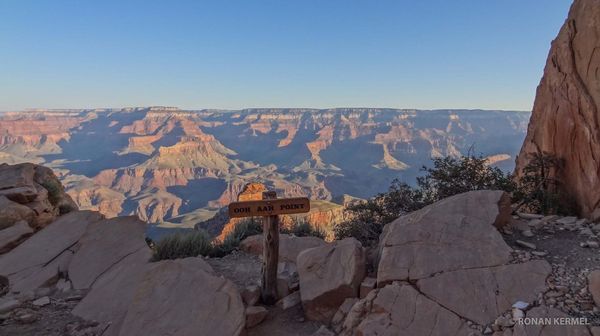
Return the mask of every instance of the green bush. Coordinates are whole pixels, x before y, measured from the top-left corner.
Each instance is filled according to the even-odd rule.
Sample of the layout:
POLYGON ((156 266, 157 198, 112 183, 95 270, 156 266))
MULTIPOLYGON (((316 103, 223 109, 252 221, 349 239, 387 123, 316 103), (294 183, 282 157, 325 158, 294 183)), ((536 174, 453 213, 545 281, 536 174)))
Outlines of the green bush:
POLYGON ((153 251, 153 261, 191 257, 204 256, 210 255, 213 249, 211 239, 205 231, 191 231, 193 232, 177 233, 164 237, 157 242, 155 244, 153 251))
POLYGON ((163 237, 158 242, 154 242, 150 239, 145 240, 153 250, 153 261, 201 256, 220 257, 230 253, 237 248, 242 240, 249 236, 261 233, 262 227, 259 221, 249 218, 237 224, 232 232, 226 236, 222 242, 217 242, 211 239, 205 231, 201 230, 183 233, 177 233, 163 237))
POLYGON ((258 234, 262 232, 262 221, 259 219, 251 218, 247 218, 240 222, 235 225, 234 230, 227 235, 222 242, 214 245, 212 251, 211 256, 219 257, 231 253, 235 249, 239 247, 240 242, 244 239, 249 236, 258 234))
MULTIPOLYGON (((55 180, 47 180, 40 184, 47 190, 48 194, 48 199, 50 203, 54 206, 55 206, 59 203, 60 199, 60 195, 62 191, 62 187, 59 181, 55 180)), ((65 213, 70 211, 64 210, 60 210, 62 211, 66 211, 65 213)))
POLYGON ((523 169, 520 176, 517 181, 517 186, 513 194, 513 200, 517 205, 517 209, 523 208, 531 212, 546 214, 551 214, 572 215, 578 212, 572 198, 564 194, 561 190, 561 182, 553 177, 563 168, 563 162, 556 157, 547 153, 539 152, 531 155, 528 163, 523 169))
POLYGON ((291 226, 282 227, 280 230, 281 233, 292 234, 298 237, 312 236, 320 238, 324 240, 326 236, 326 232, 319 227, 315 228, 304 218, 299 218, 301 219, 294 218, 291 226))

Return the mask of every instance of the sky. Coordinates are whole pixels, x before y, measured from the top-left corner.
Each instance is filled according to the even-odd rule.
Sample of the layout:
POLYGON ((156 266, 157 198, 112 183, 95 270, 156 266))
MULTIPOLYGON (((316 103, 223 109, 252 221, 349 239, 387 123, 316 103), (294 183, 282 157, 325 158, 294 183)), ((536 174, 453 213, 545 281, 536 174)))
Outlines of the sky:
POLYGON ((88 108, 162 105, 186 108, 310 107, 319 108, 346 107, 377 107, 430 109, 463 108, 530 110, 551 43, 566 18, 571 1, 561 0, 376 0, 321 0, 107 1, 66 1, 0 0, 0 111, 34 108, 88 108))

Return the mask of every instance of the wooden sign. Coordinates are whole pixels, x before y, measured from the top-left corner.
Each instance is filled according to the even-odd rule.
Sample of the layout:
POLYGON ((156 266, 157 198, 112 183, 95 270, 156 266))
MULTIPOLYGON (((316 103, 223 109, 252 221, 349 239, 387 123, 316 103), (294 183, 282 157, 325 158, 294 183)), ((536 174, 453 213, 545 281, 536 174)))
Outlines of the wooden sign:
POLYGON ((250 201, 233 202, 229 204, 229 217, 232 218, 262 216, 271 216, 287 214, 292 214, 305 213, 310 211, 310 200, 303 197, 301 198, 266 199, 262 200, 250 201))

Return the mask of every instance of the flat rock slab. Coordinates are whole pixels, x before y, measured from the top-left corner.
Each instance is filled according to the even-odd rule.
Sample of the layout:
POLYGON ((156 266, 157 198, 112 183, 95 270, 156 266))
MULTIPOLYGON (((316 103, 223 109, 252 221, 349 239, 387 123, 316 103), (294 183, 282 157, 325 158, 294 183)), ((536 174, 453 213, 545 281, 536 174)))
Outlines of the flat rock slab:
POLYGON ((5 255, 0 256, 0 275, 9 276, 15 275, 20 272, 27 271, 37 267, 42 267, 46 265, 75 244, 81 237, 89 224, 99 221, 102 217, 99 213, 88 211, 75 211, 60 217, 50 225, 41 230, 5 255))
POLYGON ((118 334, 129 305, 133 299, 137 287, 142 280, 146 272, 151 269, 154 264, 148 262, 152 254, 149 249, 142 249, 126 257, 104 274, 93 284, 92 288, 79 304, 72 311, 73 314, 87 320, 93 320, 109 324, 108 328, 102 336, 113 336, 118 334))
POLYGON ((344 336, 357 335, 405 336, 426 335, 443 336, 468 335, 472 332, 458 316, 421 294, 410 285, 391 284, 372 292, 366 298, 359 301, 353 306, 344 323, 342 332, 339 334, 344 336))
POLYGON ((510 205, 507 194, 501 191, 472 191, 447 198, 422 209, 401 217, 385 226, 380 243, 380 258, 377 277, 378 287, 396 280, 415 280, 429 277, 437 273, 470 268, 496 266, 509 263, 511 250, 495 227, 500 226, 510 217, 510 205))
POLYGON ((86 289, 91 287, 98 277, 127 256, 132 254, 141 249, 149 249, 144 238, 146 224, 136 217, 118 217, 101 221, 88 225, 87 230, 79 241, 80 248, 78 249, 69 265, 68 273, 74 289, 86 289))
POLYGON ((533 302, 539 293, 543 292, 545 288, 545 281, 551 271, 551 267, 545 260, 538 260, 520 264, 512 264, 503 266, 446 272, 417 282, 417 287, 428 297, 459 315, 481 325, 485 325, 493 322, 495 318, 510 308, 516 301, 533 302))

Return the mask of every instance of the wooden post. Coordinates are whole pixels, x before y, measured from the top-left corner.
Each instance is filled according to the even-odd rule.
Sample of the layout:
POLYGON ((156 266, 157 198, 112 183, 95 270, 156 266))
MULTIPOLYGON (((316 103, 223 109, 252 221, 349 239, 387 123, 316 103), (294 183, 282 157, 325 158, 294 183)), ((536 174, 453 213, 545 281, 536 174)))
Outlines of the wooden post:
MULTIPOLYGON (((263 253, 262 276, 262 300, 264 304, 271 305, 277 301, 277 274, 279 250, 279 219, 277 215, 272 215, 263 217, 263 253)), ((263 200, 276 199, 277 196, 275 191, 263 192, 263 200)))

